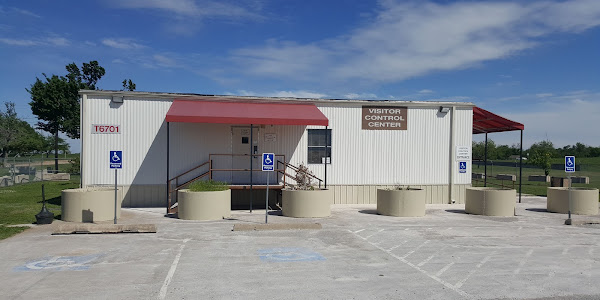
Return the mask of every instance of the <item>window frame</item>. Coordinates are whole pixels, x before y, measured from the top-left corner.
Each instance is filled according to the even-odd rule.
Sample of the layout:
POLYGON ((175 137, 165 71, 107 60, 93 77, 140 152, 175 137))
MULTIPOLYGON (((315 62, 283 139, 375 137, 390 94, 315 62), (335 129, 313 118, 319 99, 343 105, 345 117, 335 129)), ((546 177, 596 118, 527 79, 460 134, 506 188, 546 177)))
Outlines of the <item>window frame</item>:
POLYGON ((307 129, 307 164, 323 164, 323 158, 329 157, 329 162, 326 163, 331 165, 332 161, 332 150, 331 152, 332 146, 332 129, 328 128, 329 129, 307 129), (325 137, 325 145, 310 145, 310 137, 312 132, 322 132, 324 131, 326 132, 325 137), (311 150, 324 150, 325 150, 324 156, 321 155, 319 158, 319 162, 311 162, 311 150), (329 154, 329 156, 326 155, 329 154))

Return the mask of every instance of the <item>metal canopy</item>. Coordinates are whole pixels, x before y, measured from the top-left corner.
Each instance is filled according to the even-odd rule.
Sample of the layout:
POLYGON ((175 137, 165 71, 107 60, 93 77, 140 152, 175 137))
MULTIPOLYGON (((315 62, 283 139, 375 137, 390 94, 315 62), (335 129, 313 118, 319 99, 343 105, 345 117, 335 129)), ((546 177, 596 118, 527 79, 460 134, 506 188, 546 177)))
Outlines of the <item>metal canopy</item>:
POLYGON ((205 123, 239 124, 270 125, 315 125, 328 126, 328 119, 314 104, 282 103, 265 103, 259 102, 255 103, 245 102, 222 102, 179 100, 174 100, 166 116, 166 122, 205 123))
POLYGON ((473 134, 500 132, 509 131, 524 130, 524 125, 520 123, 512 121, 483 109, 478 107, 473 107, 473 134))
POLYGON ((487 170, 488 138, 488 133, 502 132, 520 130, 520 143, 519 176, 519 203, 521 203, 522 189, 522 170, 523 156, 522 158, 523 150, 523 135, 524 125, 520 123, 512 121, 483 109, 478 107, 473 107, 473 134, 478 134, 485 133, 485 169, 484 186, 487 186, 487 170))

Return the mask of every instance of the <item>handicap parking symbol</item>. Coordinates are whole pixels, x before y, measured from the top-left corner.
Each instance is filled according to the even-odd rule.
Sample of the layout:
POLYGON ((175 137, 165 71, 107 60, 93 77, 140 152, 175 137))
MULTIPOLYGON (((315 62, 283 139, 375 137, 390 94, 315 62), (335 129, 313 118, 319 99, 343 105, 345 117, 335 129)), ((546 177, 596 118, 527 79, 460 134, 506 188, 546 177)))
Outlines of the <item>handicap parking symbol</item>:
POLYGON ((467 163, 466 161, 462 161, 460 162, 459 163, 459 173, 466 173, 467 167, 467 163))
POLYGON ((122 151, 110 151, 110 159, 109 157, 110 164, 110 168, 113 169, 121 169, 122 167, 122 151))
POLYGON ((262 167, 262 171, 274 171, 274 153, 263 153, 262 167))

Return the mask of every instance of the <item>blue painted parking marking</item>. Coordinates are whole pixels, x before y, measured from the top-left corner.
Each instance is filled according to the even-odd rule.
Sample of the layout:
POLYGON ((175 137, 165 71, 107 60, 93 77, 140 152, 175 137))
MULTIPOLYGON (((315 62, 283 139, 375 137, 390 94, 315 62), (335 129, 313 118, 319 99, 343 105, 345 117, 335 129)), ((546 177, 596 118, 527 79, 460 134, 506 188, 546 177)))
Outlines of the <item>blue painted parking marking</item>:
POLYGON ((97 259, 100 255, 87 255, 85 256, 61 256, 47 257, 27 262, 25 265, 14 268, 14 271, 77 271, 86 270, 90 268, 90 263, 97 259))
POLYGON ((305 248, 269 248, 258 250, 259 256, 262 261, 275 262, 295 262, 318 261, 322 261, 326 260, 323 256, 318 253, 305 248))

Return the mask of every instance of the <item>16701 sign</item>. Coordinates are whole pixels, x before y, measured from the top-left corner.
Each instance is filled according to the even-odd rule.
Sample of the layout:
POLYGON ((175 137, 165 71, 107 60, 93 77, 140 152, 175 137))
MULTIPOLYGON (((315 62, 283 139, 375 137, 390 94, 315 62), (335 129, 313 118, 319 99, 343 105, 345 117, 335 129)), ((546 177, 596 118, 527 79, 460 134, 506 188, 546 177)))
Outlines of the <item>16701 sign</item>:
POLYGON ((119 134, 121 133, 120 129, 121 130, 119 125, 112 125, 96 124, 92 124, 91 127, 92 127, 91 132, 93 134, 119 134))

